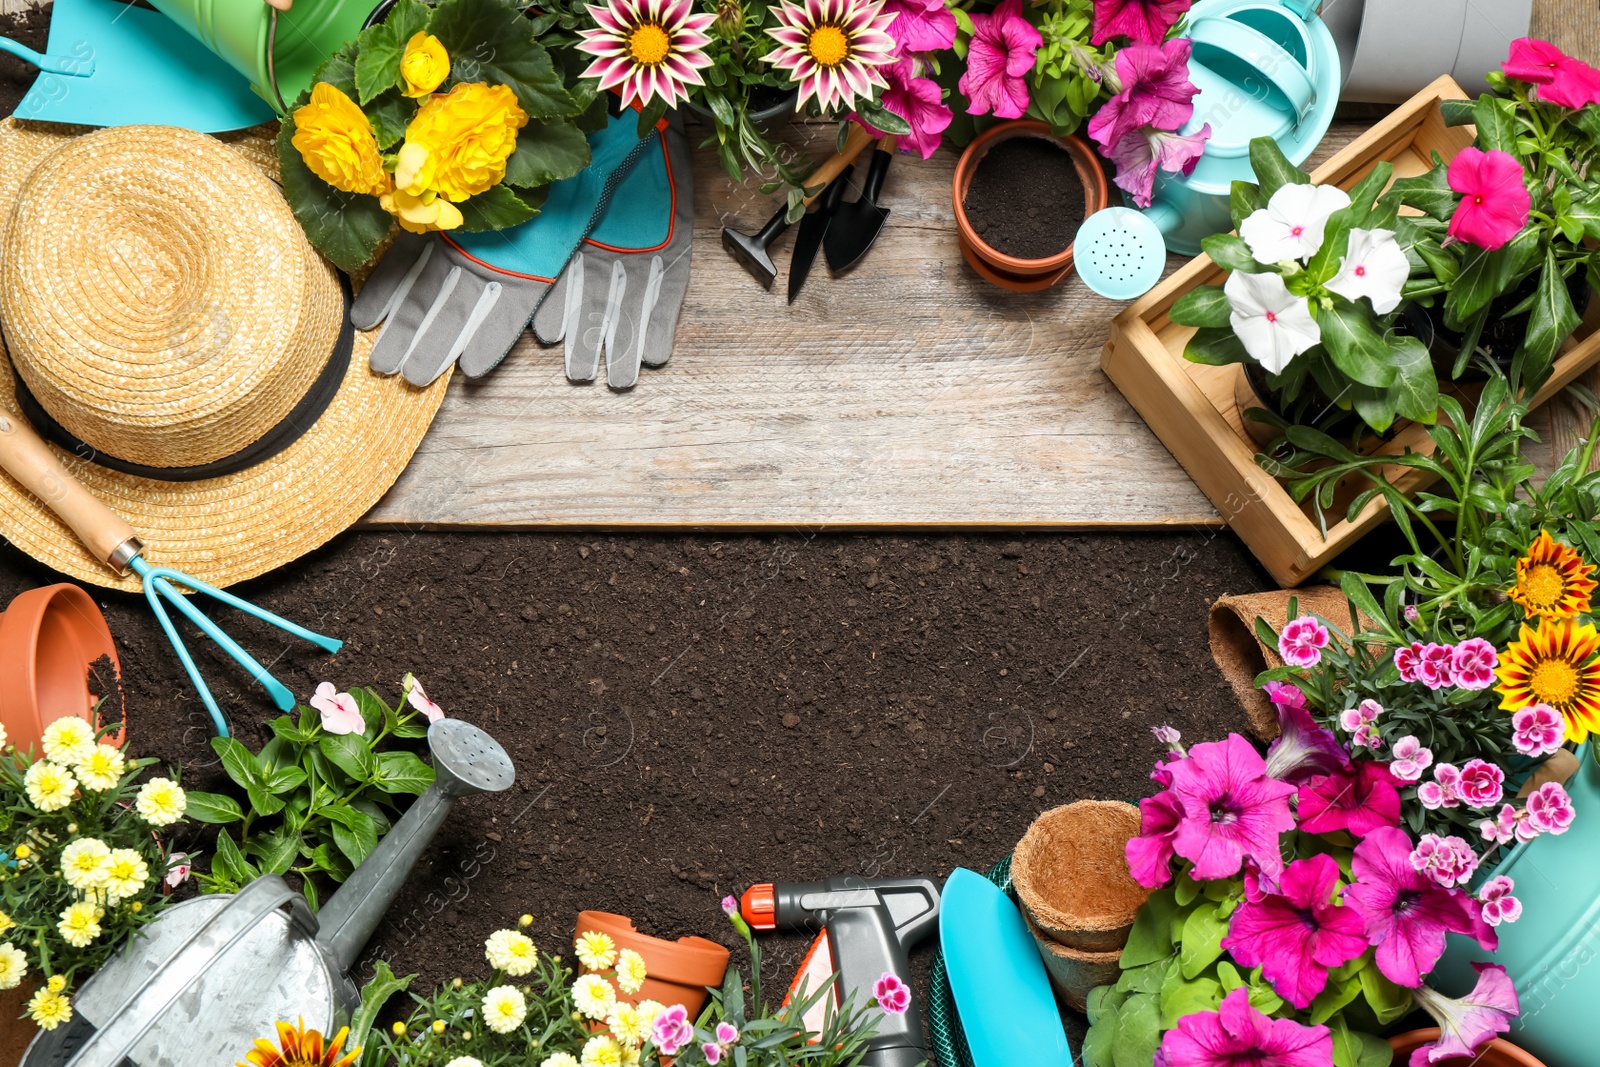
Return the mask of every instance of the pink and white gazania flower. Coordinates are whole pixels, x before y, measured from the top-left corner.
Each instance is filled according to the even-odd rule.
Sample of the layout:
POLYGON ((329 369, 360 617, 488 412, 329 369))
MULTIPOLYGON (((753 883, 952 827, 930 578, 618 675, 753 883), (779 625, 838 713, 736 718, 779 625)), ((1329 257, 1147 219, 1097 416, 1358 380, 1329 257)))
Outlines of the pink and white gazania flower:
POLYGON ((1482 913, 1485 922, 1492 926, 1515 922, 1523 912, 1519 899, 1511 895, 1514 888, 1514 881, 1508 876, 1500 875, 1487 880, 1479 890, 1478 897, 1483 906, 1482 913))
POLYGON ((1329 216, 1351 204, 1348 194, 1334 185, 1287 184, 1278 189, 1269 200, 1267 206, 1258 209, 1245 219, 1239 228, 1239 235, 1246 243, 1255 259, 1261 263, 1272 264, 1288 260, 1302 260, 1317 252, 1323 243, 1325 227, 1329 216))
POLYGON ((1562 834, 1570 827, 1575 817, 1575 812, 1570 796, 1560 783, 1548 782, 1535 789, 1527 798, 1525 807, 1527 824, 1539 833, 1562 834))
POLYGON ((1326 284, 1327 289, 1353 302, 1366 296, 1376 314, 1386 314, 1399 305, 1403 285, 1410 275, 1410 267, 1405 254, 1398 244, 1393 231, 1385 229, 1370 230, 1353 227, 1349 233, 1347 250, 1338 275, 1326 284))
POLYGON ((1458 790, 1463 800, 1470 806, 1476 808, 1487 808, 1501 801, 1504 790, 1504 772, 1499 766, 1475 757, 1462 767, 1458 790))
POLYGON ((1561 714, 1547 704, 1539 703, 1515 712, 1512 718, 1514 747, 1521 754, 1536 757, 1552 754, 1562 746, 1564 738, 1564 722, 1561 714))
POLYGON ((1149 208, 1158 171, 1185 176, 1192 173, 1203 153, 1205 145, 1211 135, 1211 127, 1207 123, 1198 132, 1188 135, 1160 130, 1152 126, 1141 127, 1130 131, 1109 150, 1109 159, 1118 166, 1114 182, 1132 197, 1134 204, 1141 208, 1149 208))
POLYGON ((716 16, 712 13, 694 13, 693 0, 608 0, 607 4, 587 6, 597 28, 581 30, 578 50, 597 57, 585 70, 582 76, 598 78, 601 91, 620 87, 624 106, 645 105, 658 98, 670 108, 688 97, 687 87, 704 84, 700 71, 714 63, 704 51, 711 41, 707 32, 716 16))
POLYGON ((1414 1001, 1436 1019, 1441 1032, 1437 1040, 1414 1051, 1409 1061, 1409 1067, 1425 1067, 1442 1062, 1459 1062, 1475 1058, 1478 1050, 1499 1034, 1509 1031, 1510 1020, 1520 1014, 1520 1004, 1512 981, 1502 966, 1484 963, 1473 963, 1478 976, 1474 989, 1462 999, 1446 997, 1425 986, 1414 991, 1414 1001))
POLYGON ((1322 648, 1326 648, 1330 639, 1330 632, 1316 617, 1307 615, 1299 617, 1287 623, 1278 639, 1278 649, 1285 663, 1295 667, 1310 668, 1320 662, 1322 648))
POLYGON ((1442 837, 1429 833, 1423 835, 1409 856, 1412 867, 1425 875, 1437 885, 1448 887, 1465 884, 1476 870, 1478 862, 1476 853, 1466 841, 1454 835, 1442 837))
POLYGON ((1454 680, 1454 646, 1447 644, 1429 643, 1421 650, 1416 669, 1417 679, 1431 690, 1436 690, 1452 684, 1454 680))
POLYGON ((779 25, 766 30, 778 45, 763 58, 787 73, 797 85, 800 105, 814 97, 823 110, 851 108, 858 100, 869 100, 888 85, 878 68, 894 62, 898 45, 887 29, 897 16, 885 10, 883 0, 782 0, 772 12, 779 25))
POLYGON ((1395 742, 1391 753, 1392 761, 1390 765, 1391 774, 1400 781, 1411 782, 1419 780, 1426 769, 1432 764, 1433 756, 1430 749, 1423 747, 1416 736, 1407 734, 1395 742))
POLYGON ((1271 374, 1280 374, 1295 357, 1321 341, 1320 327, 1312 316, 1306 298, 1290 294, 1281 275, 1273 273, 1252 274, 1234 270, 1223 286, 1230 305, 1230 325, 1250 356, 1271 374))
POLYGON ((1451 666, 1455 684, 1460 687, 1471 690, 1480 690, 1488 688, 1495 682, 1495 669, 1498 665, 1498 656, 1492 644, 1483 638, 1474 637, 1466 640, 1455 646, 1451 666))
POLYGON ((337 735, 359 734, 365 731, 365 722, 352 694, 337 692, 332 683, 321 682, 308 702, 313 709, 319 712, 322 728, 329 733, 337 735))
POLYGON ((1424 807, 1430 810, 1459 807, 1462 799, 1460 790, 1461 778, 1461 770, 1450 763, 1441 763, 1434 768, 1434 781, 1424 783, 1418 787, 1417 796, 1424 807))

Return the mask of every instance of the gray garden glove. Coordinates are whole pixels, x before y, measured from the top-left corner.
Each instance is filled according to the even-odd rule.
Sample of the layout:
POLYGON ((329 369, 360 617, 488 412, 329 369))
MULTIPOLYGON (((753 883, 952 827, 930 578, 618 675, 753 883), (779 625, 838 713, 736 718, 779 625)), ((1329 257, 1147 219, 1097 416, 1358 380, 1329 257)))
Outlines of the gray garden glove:
POLYGON ((661 366, 671 357, 676 325, 688 285, 692 244, 693 196, 690 150, 676 114, 659 131, 662 149, 647 151, 619 186, 598 226, 587 238, 538 307, 532 322, 537 340, 548 345, 564 341, 566 375, 577 382, 595 379, 603 353, 609 387, 622 390, 636 385, 641 365, 661 366))

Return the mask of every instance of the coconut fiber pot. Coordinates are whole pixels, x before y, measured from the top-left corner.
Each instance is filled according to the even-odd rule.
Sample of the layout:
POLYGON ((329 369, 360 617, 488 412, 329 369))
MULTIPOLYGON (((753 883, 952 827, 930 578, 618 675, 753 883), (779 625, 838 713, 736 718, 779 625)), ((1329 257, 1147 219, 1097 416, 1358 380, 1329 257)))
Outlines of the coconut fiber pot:
POLYGON ((691 1019, 696 1018, 708 997, 707 988, 721 985, 731 955, 725 947, 700 937, 687 937, 669 941, 639 933, 628 917, 599 911, 583 911, 579 915, 574 939, 589 931, 603 933, 610 937, 619 949, 633 949, 644 958, 648 977, 637 994, 620 996, 632 1003, 652 999, 669 1006, 679 1004, 686 1008, 691 1019))
MULTIPOLYGON (((1527 1052, 1502 1039, 1496 1038, 1471 1058, 1461 1058, 1439 1061, 1437 1067, 1545 1067, 1544 1063, 1527 1052)), ((1441 1032, 1439 1028, 1426 1028, 1403 1033, 1390 1038, 1389 1042, 1394 1052, 1393 1067, 1407 1067, 1412 1052, 1438 1038, 1441 1032)))
POLYGON ((1083 800, 1047 811, 1036 819, 1014 851, 1011 876, 1020 902, 1034 926, 1052 940, 1076 951, 1093 953, 1120 952, 1150 891, 1136 883, 1129 874, 1125 851, 1127 842, 1140 831, 1140 811, 1133 805, 1118 801, 1083 800))
MULTIPOLYGON (((97 688, 107 699, 102 719, 116 721, 123 715, 117 652, 105 619, 93 599, 81 587, 58 583, 17 594, 0 617, 0 720, 9 741, 22 751, 32 747, 37 753, 44 727, 59 718, 76 715, 98 728, 94 709, 96 698, 90 687, 90 673, 103 658, 110 666, 100 665, 108 676, 95 678, 97 688)), ((122 741, 120 733, 110 741, 122 741)))

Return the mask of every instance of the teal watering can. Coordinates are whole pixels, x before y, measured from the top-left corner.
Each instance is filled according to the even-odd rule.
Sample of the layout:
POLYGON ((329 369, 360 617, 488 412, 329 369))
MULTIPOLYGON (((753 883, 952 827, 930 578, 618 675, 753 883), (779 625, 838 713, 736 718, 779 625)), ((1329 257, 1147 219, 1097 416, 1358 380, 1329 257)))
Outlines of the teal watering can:
POLYGON ((1251 139, 1272 136, 1291 163, 1302 164, 1325 136, 1337 104, 1342 76, 1338 48, 1331 33, 1315 13, 1318 0, 1198 0, 1190 10, 1187 35, 1193 44, 1188 74, 1198 89, 1192 118, 1179 132, 1190 135, 1209 124, 1211 133, 1203 154, 1190 176, 1158 174, 1150 207, 1141 212, 1115 207, 1091 216, 1075 239, 1076 268, 1093 290, 1111 298, 1130 299, 1149 289, 1160 276, 1166 248, 1187 255, 1199 254, 1203 238, 1233 229, 1228 202, 1233 181, 1256 181, 1248 156, 1251 139))
POLYGON ((1595 1063, 1595 1011, 1600 1002, 1600 767, 1587 744, 1579 749, 1580 770, 1565 784, 1574 804, 1575 818, 1569 829, 1559 836, 1545 835, 1517 846, 1494 870, 1484 873, 1483 878, 1506 874, 1514 881, 1514 894, 1524 906, 1519 920, 1496 928, 1500 943, 1496 952, 1486 952, 1469 938, 1449 934, 1447 948, 1428 983, 1450 996, 1463 996, 1474 987, 1473 961, 1504 965, 1515 986, 1522 1014, 1513 1021, 1509 1040, 1552 1066, 1595 1063))

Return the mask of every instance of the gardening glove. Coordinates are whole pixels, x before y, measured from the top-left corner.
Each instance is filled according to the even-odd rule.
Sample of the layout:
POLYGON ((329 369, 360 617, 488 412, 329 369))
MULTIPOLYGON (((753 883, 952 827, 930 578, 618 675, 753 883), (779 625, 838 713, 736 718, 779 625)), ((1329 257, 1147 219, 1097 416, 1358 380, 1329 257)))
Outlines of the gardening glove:
POLYGON ((637 135, 637 114, 628 110, 588 137, 592 163, 576 176, 554 183, 539 216, 507 230, 468 234, 402 233, 375 269, 352 306, 351 319, 358 329, 385 324, 369 358, 373 372, 385 375, 400 373, 413 385, 427 386, 457 360, 464 375, 481 378, 499 364, 523 331, 540 300, 584 238, 596 225, 619 180, 657 144, 654 134, 642 140, 637 135))
POLYGON ((544 296, 533 318, 534 335, 546 345, 564 341, 566 375, 574 381, 593 381, 604 354, 609 387, 624 390, 636 385, 641 365, 661 366, 671 357, 676 325, 689 281, 693 203, 690 151, 676 113, 658 129, 661 145, 639 161, 620 184, 597 228, 582 244, 552 288, 544 296))

